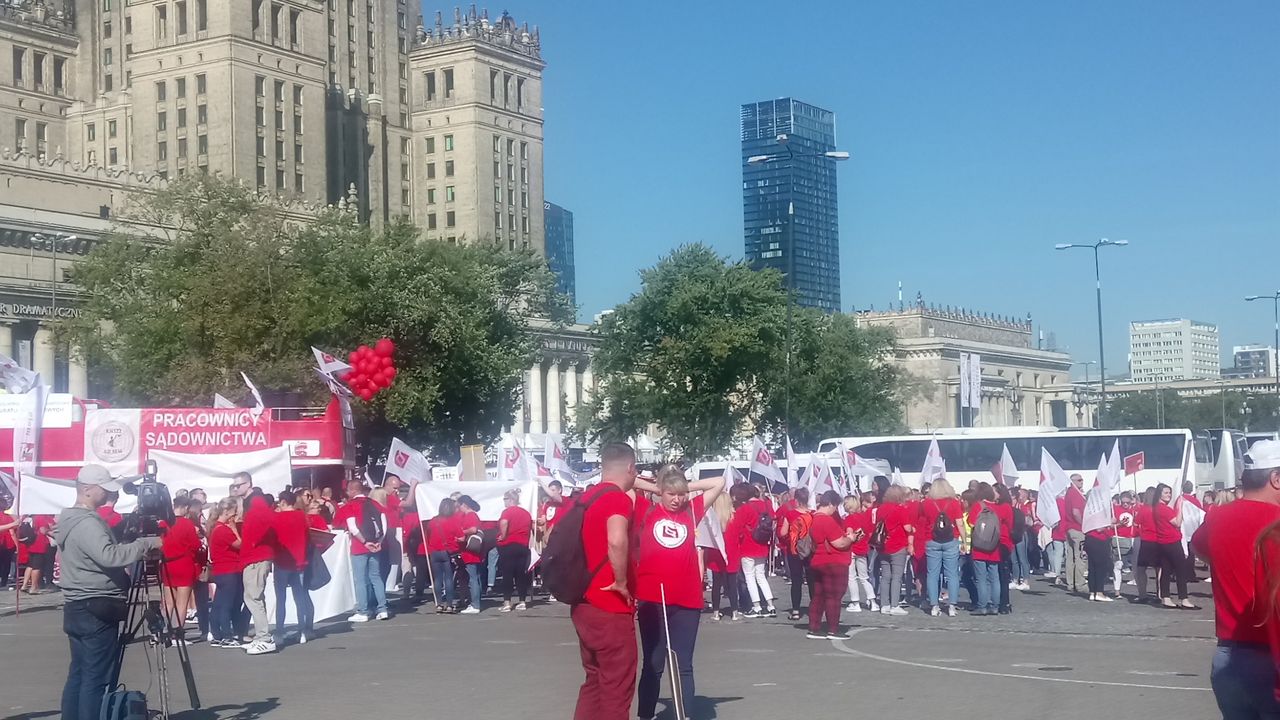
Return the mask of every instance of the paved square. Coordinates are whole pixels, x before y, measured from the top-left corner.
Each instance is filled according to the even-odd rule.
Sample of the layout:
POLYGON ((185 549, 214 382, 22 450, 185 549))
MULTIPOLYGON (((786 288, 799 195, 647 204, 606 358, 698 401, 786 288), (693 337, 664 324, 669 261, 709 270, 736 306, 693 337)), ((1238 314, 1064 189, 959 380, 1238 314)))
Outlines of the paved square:
MULTIPOLYGON (((998 715, 1049 720, 1098 716, 1182 719, 1218 718, 1207 676, 1214 643, 1208 585, 1193 585, 1193 600, 1205 608, 1198 611, 1164 610, 1122 602, 1103 605, 1068 596, 1037 577, 1030 592, 1014 592, 1012 616, 932 618, 915 609, 906 617, 843 613, 854 637, 847 641, 813 641, 786 619, 714 624, 703 618, 695 661, 699 697, 692 716, 756 720, 807 717, 991 718, 998 715)), ((357 627, 340 621, 323 624, 320 637, 303 646, 288 645, 276 654, 248 658, 242 651, 191 645, 204 710, 174 713, 184 720, 315 720, 319 718, 570 718, 581 677, 575 636, 564 605, 539 602, 525 613, 499 614, 495 604, 478 616, 436 616, 428 607, 357 627)), ((56 593, 25 601, 22 616, 13 616, 13 594, 7 593, 0 608, 0 718, 55 718, 68 656, 56 593)), ((144 656, 131 649, 124 676, 131 686, 147 690, 144 656)), ((170 674, 175 710, 188 708, 177 667, 170 674)), ((786 597, 785 581, 775 579, 777 595, 786 597)))

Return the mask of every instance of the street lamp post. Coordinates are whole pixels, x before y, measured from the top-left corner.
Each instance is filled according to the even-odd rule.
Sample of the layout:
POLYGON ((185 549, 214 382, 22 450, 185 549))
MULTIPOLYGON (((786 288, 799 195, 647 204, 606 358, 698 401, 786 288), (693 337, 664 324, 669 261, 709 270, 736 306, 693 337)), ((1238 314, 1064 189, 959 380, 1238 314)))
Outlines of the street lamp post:
POLYGON ((1083 365, 1085 369, 1085 386, 1086 390, 1091 387, 1090 370, 1090 366, 1097 364, 1097 360, 1089 360, 1087 361, 1078 361, 1071 364, 1074 365, 1083 365))
POLYGON ((1095 264, 1095 273, 1099 350, 1100 383, 1099 398, 1099 413, 1098 426, 1102 427, 1105 422, 1107 407, 1103 321, 1102 304, 1102 290, 1100 278, 1100 271, 1099 248, 1106 246, 1124 246, 1128 244, 1127 240, 1111 240, 1104 238, 1093 244, 1080 244, 1064 243, 1055 245, 1055 250, 1065 250, 1075 248, 1093 249, 1095 264))
MULTIPOLYGON (((788 295, 786 319, 787 336, 786 340, 784 390, 784 430, 789 436, 791 370, 792 366, 793 324, 793 312, 795 288, 794 181, 792 177, 788 183, 787 218, 786 222, 787 282, 788 295)), ((843 162, 851 157, 847 151, 797 152, 789 144, 789 135, 779 134, 775 139, 783 152, 750 156, 747 160, 748 166, 780 161, 791 162, 798 158, 820 158, 843 162)))
POLYGON ((1273 295, 1259 295, 1249 296, 1244 299, 1250 301, 1269 299, 1273 299, 1274 336, 1273 353, 1276 384, 1276 393, 1280 397, 1280 291, 1276 291, 1273 295))

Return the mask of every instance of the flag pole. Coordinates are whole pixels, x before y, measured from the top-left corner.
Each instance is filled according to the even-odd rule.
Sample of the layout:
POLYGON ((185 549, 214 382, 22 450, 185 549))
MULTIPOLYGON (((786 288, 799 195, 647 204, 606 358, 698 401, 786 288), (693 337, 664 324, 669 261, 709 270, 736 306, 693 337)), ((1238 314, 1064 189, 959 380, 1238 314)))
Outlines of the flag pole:
POLYGON ((662 615, 664 634, 666 645, 667 664, 672 688, 672 705, 677 719, 682 720, 687 717, 684 707, 684 702, 682 684, 679 674, 678 658, 672 648, 671 643, 665 598, 665 584, 660 583, 660 591, 662 603, 662 615))

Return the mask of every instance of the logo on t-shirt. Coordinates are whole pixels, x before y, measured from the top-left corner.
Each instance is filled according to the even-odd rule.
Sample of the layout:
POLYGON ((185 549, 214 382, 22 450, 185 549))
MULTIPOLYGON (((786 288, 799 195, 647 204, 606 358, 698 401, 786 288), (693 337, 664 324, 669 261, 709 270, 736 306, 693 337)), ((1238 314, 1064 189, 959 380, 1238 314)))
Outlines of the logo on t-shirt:
POLYGON ((665 548, 673 549, 681 546, 687 538, 688 532, 686 525, 664 518, 657 521, 654 526, 653 532, 655 540, 665 548))
POLYGON ((557 509, 555 505, 548 505, 545 512, 545 516, 548 521, 554 519, 557 513, 557 509))

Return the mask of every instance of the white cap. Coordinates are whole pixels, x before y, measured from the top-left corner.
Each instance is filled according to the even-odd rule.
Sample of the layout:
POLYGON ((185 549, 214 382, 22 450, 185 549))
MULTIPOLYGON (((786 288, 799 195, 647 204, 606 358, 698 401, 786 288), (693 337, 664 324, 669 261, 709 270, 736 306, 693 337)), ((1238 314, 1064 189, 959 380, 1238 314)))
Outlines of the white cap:
POLYGON ((1267 469, 1280 468, 1280 441, 1272 440, 1259 440, 1252 445, 1244 457, 1244 469, 1267 469))
POLYGON ((122 479, 113 478, 104 466, 93 464, 87 464, 78 472, 77 483, 100 486, 111 492, 119 492, 122 488, 124 483, 122 479))

